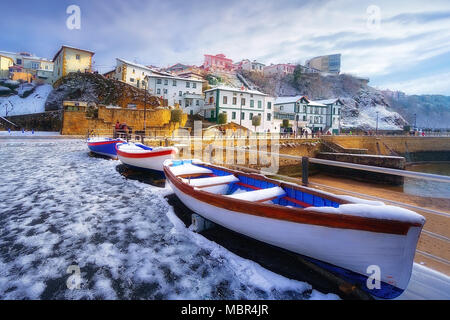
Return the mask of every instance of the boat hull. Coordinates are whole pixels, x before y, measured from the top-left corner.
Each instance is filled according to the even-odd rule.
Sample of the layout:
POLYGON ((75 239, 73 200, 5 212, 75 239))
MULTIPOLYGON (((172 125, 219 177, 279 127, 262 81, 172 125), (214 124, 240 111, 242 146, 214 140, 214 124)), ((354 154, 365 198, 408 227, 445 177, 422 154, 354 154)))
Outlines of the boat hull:
POLYGON ((410 278, 416 246, 421 230, 420 226, 411 226, 405 234, 391 234, 387 233, 348 229, 288 221, 260 216, 253 214, 234 211, 229 208, 210 204, 201 197, 196 196, 196 191, 189 192, 184 189, 172 174, 165 169, 167 180, 172 189, 177 196, 188 208, 211 221, 236 232, 266 243, 306 256, 323 263, 322 266, 336 273, 349 276, 356 283, 363 284, 361 288, 375 296, 387 299, 391 299, 400 295, 406 288, 410 278), (379 270, 379 277, 374 273, 379 270), (375 280, 379 280, 378 285, 375 280), (371 286, 372 282, 375 286, 371 286))
POLYGON ((103 156, 109 157, 113 159, 117 159, 117 155, 116 146, 117 143, 122 143, 123 141, 118 139, 116 140, 92 141, 87 140, 88 147, 90 151, 96 154, 103 156))
POLYGON ((121 151, 120 148, 116 148, 117 150, 117 155, 120 161, 124 164, 135 169, 147 170, 152 172, 161 173, 163 172, 163 164, 165 160, 174 158, 176 151, 174 148, 165 148, 157 149, 154 151, 150 151, 143 153, 134 153, 121 151))

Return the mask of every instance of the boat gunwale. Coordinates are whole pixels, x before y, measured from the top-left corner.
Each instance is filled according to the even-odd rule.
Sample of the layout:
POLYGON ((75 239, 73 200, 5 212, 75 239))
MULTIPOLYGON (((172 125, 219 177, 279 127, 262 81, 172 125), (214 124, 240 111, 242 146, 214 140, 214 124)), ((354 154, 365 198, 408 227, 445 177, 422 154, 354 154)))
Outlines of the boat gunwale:
MULTIPOLYGON (((311 211, 296 207, 288 207, 274 204, 254 202, 246 200, 231 198, 201 190, 184 182, 177 176, 170 171, 167 167, 172 166, 172 161, 169 165, 163 164, 163 169, 167 179, 172 183, 182 192, 192 197, 201 202, 230 211, 290 222, 334 228, 347 229, 401 235, 406 235, 411 227, 423 227, 423 224, 410 222, 357 216, 338 213, 327 213, 316 211, 311 211)), ((274 180, 260 174, 253 174, 225 168, 202 162, 197 164, 235 174, 269 182, 285 188, 291 188, 343 204, 347 204, 354 203, 333 196, 296 185, 274 180)))
POLYGON ((150 150, 142 149, 145 152, 133 153, 125 151, 121 151, 117 145, 116 143, 115 147, 117 154, 123 157, 130 158, 150 158, 168 155, 172 154, 176 154, 176 150, 174 148, 170 147, 163 147, 159 149, 154 149, 150 150), (165 150, 160 150, 163 149, 165 150))

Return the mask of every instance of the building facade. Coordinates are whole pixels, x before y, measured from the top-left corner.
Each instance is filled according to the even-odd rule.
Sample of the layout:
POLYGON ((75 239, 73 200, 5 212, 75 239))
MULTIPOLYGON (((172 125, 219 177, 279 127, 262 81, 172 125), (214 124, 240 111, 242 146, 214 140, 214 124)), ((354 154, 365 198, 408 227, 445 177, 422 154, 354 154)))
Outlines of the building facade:
POLYGON ((115 75, 116 79, 142 89, 147 89, 151 95, 155 95, 167 101, 167 105, 173 106, 177 104, 181 107, 184 112, 190 114, 197 114, 203 108, 204 102, 204 98, 202 92, 202 88, 203 80, 195 78, 187 78, 176 76, 166 72, 160 72, 142 65, 124 60, 118 58, 115 75))
POLYGON ((327 55, 323 56, 315 57, 307 61, 306 62, 306 67, 317 69, 321 71, 321 72, 330 73, 334 73, 338 74, 340 73, 341 63, 341 54, 335 54, 331 55, 327 55))
POLYGON ((92 58, 95 52, 71 47, 63 45, 55 55, 53 59, 54 66, 53 73, 53 82, 54 82, 67 75, 72 72, 80 72, 84 73, 88 72, 92 72, 92 58))
POLYGON ((0 79, 7 79, 9 78, 10 68, 11 67, 14 65, 14 61, 11 57, 0 55, 0 79))
POLYGON ((255 61, 257 60, 252 61, 245 59, 238 63, 237 66, 238 69, 243 70, 250 72, 264 73, 264 70, 265 64, 255 61))
POLYGON ((293 64, 272 64, 264 67, 264 71, 263 72, 265 76, 271 76, 276 75, 283 76, 294 73, 295 67, 297 67, 293 64))
POLYGON ((9 67, 9 73, 8 77, 12 79, 18 79, 28 81, 39 79, 46 81, 50 83, 52 78, 53 72, 53 62, 45 58, 38 57, 26 52, 15 53, 2 51, 1 50, 0 55, 12 59, 13 65, 9 67))
POLYGON ((288 119, 295 131, 300 132, 301 129, 308 129, 312 132, 321 132, 324 134, 328 133, 338 134, 340 127, 340 121, 341 107, 344 105, 340 99, 333 99, 313 101, 304 96, 295 96, 293 97, 280 97, 276 99, 275 104, 274 118, 280 122, 284 119, 288 119))
POLYGON ((255 90, 248 90, 230 87, 219 86, 205 91, 205 105, 203 109, 202 115, 207 119, 214 122, 218 122, 218 115, 221 113, 227 113, 227 123, 232 122, 255 132, 252 122, 253 116, 261 116, 261 125, 256 128, 256 132, 275 132, 273 117, 274 98, 255 90))
POLYGON ((204 57, 203 69, 207 71, 221 71, 230 72, 234 70, 233 60, 229 59, 223 54, 212 55, 206 54, 204 57))

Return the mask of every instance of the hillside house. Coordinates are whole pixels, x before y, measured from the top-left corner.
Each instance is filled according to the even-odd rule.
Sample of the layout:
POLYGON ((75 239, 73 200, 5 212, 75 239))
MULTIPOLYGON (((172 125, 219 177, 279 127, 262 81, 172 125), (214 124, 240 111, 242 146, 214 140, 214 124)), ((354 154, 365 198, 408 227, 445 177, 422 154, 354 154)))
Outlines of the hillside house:
POLYGON ((95 53, 91 51, 85 50, 63 45, 55 55, 53 59, 54 66, 53 73, 53 82, 54 82, 72 72, 80 72, 84 73, 88 72, 92 72, 92 58, 95 53))
POLYGON ((229 59, 223 54, 212 55, 206 54, 204 57, 203 69, 207 71, 221 71, 230 72, 234 70, 233 60, 229 59))
POLYGON ((274 76, 272 75, 285 76, 294 73, 294 72, 296 65, 287 63, 289 64, 272 64, 268 66, 265 66, 263 72, 265 76, 274 76))
POLYGON ((202 91, 203 80, 195 78, 187 78, 176 76, 166 72, 157 71, 146 66, 132 62, 117 58, 117 64, 115 74, 116 79, 132 85, 138 88, 147 89, 151 95, 157 96, 165 100, 169 106, 173 106, 178 103, 184 112, 190 114, 195 114, 199 112, 203 106, 204 102, 202 91))

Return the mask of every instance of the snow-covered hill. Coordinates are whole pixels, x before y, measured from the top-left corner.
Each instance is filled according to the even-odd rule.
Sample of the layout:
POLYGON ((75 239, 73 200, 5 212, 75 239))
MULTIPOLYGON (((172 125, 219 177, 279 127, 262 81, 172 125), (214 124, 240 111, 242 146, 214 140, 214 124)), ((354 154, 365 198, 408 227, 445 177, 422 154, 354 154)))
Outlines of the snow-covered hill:
POLYGON ((33 92, 29 95, 24 98, 21 97, 24 93, 32 89, 28 86, 22 86, 17 88, 16 90, 18 94, 14 94, 6 97, 0 97, 0 116, 8 116, 28 114, 35 113, 40 113, 45 111, 45 103, 49 94, 53 89, 51 85, 45 84, 35 87, 33 92))
POLYGON ((401 115, 391 108, 382 92, 374 88, 369 86, 362 80, 346 74, 336 75, 302 74, 299 78, 295 79, 293 75, 288 75, 284 77, 265 77, 259 74, 244 72, 242 75, 257 88, 266 93, 277 97, 284 96, 289 96, 304 95, 314 100, 318 100, 334 98, 340 98, 345 103, 342 112, 341 126, 344 128, 352 128, 366 130, 375 130, 377 123, 377 112, 378 114, 378 128, 381 130, 402 130, 407 121, 401 115))

